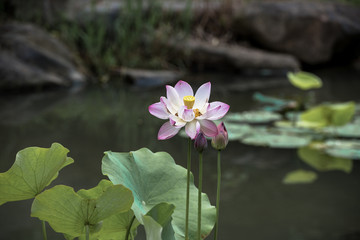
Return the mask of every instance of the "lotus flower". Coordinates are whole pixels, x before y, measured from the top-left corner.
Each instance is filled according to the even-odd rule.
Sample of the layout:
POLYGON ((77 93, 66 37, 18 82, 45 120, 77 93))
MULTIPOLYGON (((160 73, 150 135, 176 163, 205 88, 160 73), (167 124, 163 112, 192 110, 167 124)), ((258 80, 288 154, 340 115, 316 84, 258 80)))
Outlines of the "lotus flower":
POLYGON ((158 140, 166 140, 176 135, 182 127, 185 127, 186 134, 192 139, 194 139, 196 135, 200 130, 205 135, 209 137, 217 136, 218 132, 217 125, 212 121, 220 119, 229 111, 229 105, 217 101, 210 103, 209 102, 211 87, 211 83, 208 82, 199 87, 194 96, 192 87, 186 81, 179 81, 174 87, 167 85, 166 87, 167 93, 167 97, 161 97, 160 102, 149 105, 149 112, 156 117, 163 119, 168 119, 168 121, 162 125, 158 133, 158 140))

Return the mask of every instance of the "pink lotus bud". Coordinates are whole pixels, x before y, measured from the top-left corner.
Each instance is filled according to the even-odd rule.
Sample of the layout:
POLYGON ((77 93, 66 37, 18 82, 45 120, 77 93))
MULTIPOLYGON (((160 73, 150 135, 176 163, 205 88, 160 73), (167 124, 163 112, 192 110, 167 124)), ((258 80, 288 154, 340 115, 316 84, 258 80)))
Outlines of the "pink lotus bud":
POLYGON ((216 150, 221 150, 225 149, 228 143, 228 133, 225 126, 223 122, 222 122, 217 126, 218 130, 218 134, 214 137, 213 136, 212 141, 211 143, 213 148, 218 149, 216 150))
POLYGON ((200 153, 202 153, 205 148, 207 148, 208 144, 207 145, 207 140, 203 133, 201 132, 200 132, 196 135, 194 143, 194 148, 200 153))

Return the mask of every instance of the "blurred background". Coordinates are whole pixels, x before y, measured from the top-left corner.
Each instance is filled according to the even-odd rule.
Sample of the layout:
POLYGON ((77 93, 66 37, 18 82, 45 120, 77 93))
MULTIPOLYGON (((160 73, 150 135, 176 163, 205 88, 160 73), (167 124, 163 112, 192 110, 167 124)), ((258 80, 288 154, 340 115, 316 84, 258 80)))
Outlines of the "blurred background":
MULTIPOLYGON (((280 98, 295 98, 303 93, 289 83, 285 74, 301 70, 314 73, 322 79, 323 87, 313 92, 315 103, 330 102, 360 101, 360 0, 318 0, 314 1, 272 0, 113 0, 0 0, 0 172, 5 172, 13 165, 17 151, 30 146, 50 147, 51 143, 58 142, 68 148, 75 163, 63 169, 50 187, 60 183, 72 186, 75 190, 94 187, 104 177, 101 173, 101 161, 104 151, 126 152, 146 146, 153 151, 165 151, 171 154, 178 164, 185 166, 187 140, 179 136, 166 141, 157 141, 157 132, 163 121, 148 114, 148 106, 166 95, 165 84, 173 85, 182 78, 196 89, 204 82, 212 81, 211 101, 221 101, 230 104, 232 113, 260 109, 260 104, 252 99, 255 92, 280 98)), ((258 240, 268 239, 287 240, 360 240, 360 163, 354 159, 351 163, 351 170, 347 172, 336 170, 317 171, 318 179, 310 184, 285 185, 281 181, 287 173, 300 167, 309 168, 298 156, 295 149, 278 149, 245 145, 239 141, 231 141, 222 158, 223 178, 219 239, 235 239, 258 240)), ((38 219, 29 217, 32 200, 6 203, 0 207, 0 239, 41 239, 41 225, 38 219)), ((216 184, 216 151, 210 148, 204 155, 204 191, 215 206, 216 184)), ((64 239, 62 235, 48 229, 49 239, 64 239)), ((141 226, 136 240, 146 239, 141 226)), ((197 164, 194 160, 192 168, 196 178, 197 164)))

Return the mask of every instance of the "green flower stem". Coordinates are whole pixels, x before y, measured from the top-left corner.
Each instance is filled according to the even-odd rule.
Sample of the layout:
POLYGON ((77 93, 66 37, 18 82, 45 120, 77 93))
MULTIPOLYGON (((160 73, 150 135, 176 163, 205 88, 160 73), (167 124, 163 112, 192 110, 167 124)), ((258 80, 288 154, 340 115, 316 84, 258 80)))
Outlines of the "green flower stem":
POLYGON ((89 230, 89 225, 85 225, 86 236, 86 240, 89 240, 90 239, 89 236, 90 235, 89 230))
POLYGON ((199 178, 198 195, 198 234, 197 239, 200 240, 201 238, 201 211, 202 205, 201 207, 202 199, 202 184, 203 166, 203 154, 201 153, 199 153, 199 178))
POLYGON ((44 221, 42 221, 42 229, 43 239, 46 240, 47 240, 46 226, 46 222, 44 221))
POLYGON ((216 207, 216 217, 215 230, 214 239, 217 240, 218 238, 218 234, 219 216, 220 198, 221 179, 221 150, 218 150, 217 163, 217 178, 218 176, 217 183, 217 190, 216 207))
POLYGON ((135 219, 135 214, 132 218, 130 223, 127 229, 125 240, 128 240, 129 239, 130 231, 131 233, 131 228, 135 219))
POLYGON ((188 149, 187 168, 187 183, 186 202, 186 209, 185 228, 185 240, 189 240, 189 231, 188 227, 189 217, 189 207, 190 189, 190 179, 191 161, 191 151, 192 143, 190 137, 188 140, 188 149))

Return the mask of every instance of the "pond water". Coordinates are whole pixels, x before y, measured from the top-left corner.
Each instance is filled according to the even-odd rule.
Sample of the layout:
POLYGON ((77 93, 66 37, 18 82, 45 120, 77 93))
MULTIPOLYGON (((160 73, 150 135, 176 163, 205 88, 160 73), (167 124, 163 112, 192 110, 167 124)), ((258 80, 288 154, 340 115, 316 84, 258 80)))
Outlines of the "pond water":
MULTIPOLYGON (((108 150, 126 152, 146 146, 153 151, 165 151, 171 154, 179 165, 185 166, 187 140, 179 136, 166 141, 156 141, 157 132, 163 121, 150 115, 147 109, 148 105, 158 101, 160 96, 165 95, 165 87, 150 88, 132 87, 119 84, 114 84, 103 88, 92 87, 82 90, 48 92, 34 95, 12 96, 0 96, 0 172, 5 172, 12 166, 17 151, 30 146, 50 147, 52 142, 59 142, 70 150, 69 156, 75 159, 75 163, 63 169, 52 185, 61 184, 72 186, 75 190, 94 187, 100 180, 105 178, 101 173, 101 161, 104 151, 108 150)), ((230 142, 222 157, 223 182, 222 186, 219 239, 225 240, 232 239, 259 240, 269 239, 288 240, 341 240, 360 239, 360 161, 353 161, 353 171, 349 174, 338 171, 321 172, 317 181, 313 184, 301 185, 283 185, 281 181, 286 173, 299 167, 311 169, 299 160, 295 150, 286 150, 247 146, 235 141, 230 142)), ((282 97, 302 94, 289 84, 285 78, 258 78, 218 75, 201 75, 184 78, 196 88, 206 81, 212 81, 212 90, 211 101, 219 100, 230 104, 232 112, 255 109, 257 105, 252 99, 253 92, 259 91, 265 94, 282 97), (256 88, 268 86, 262 89, 256 88)), ((38 219, 29 217, 32 200, 17 202, 11 202, 0 206, 0 239, 14 239, 23 240, 41 239, 41 225, 38 219)), ((360 77, 358 72, 352 72, 346 69, 314 72, 324 79, 324 87, 316 92, 316 101, 360 101, 360 77)), ((204 154, 204 190, 208 195, 212 204, 215 205, 216 183, 216 152, 210 148, 204 154)), ((48 231, 49 239, 63 239, 62 235, 54 233, 49 227, 48 231)), ((197 166, 195 153, 192 167, 196 180, 197 166)), ((139 229, 137 240, 145 239, 143 231, 139 229)))

